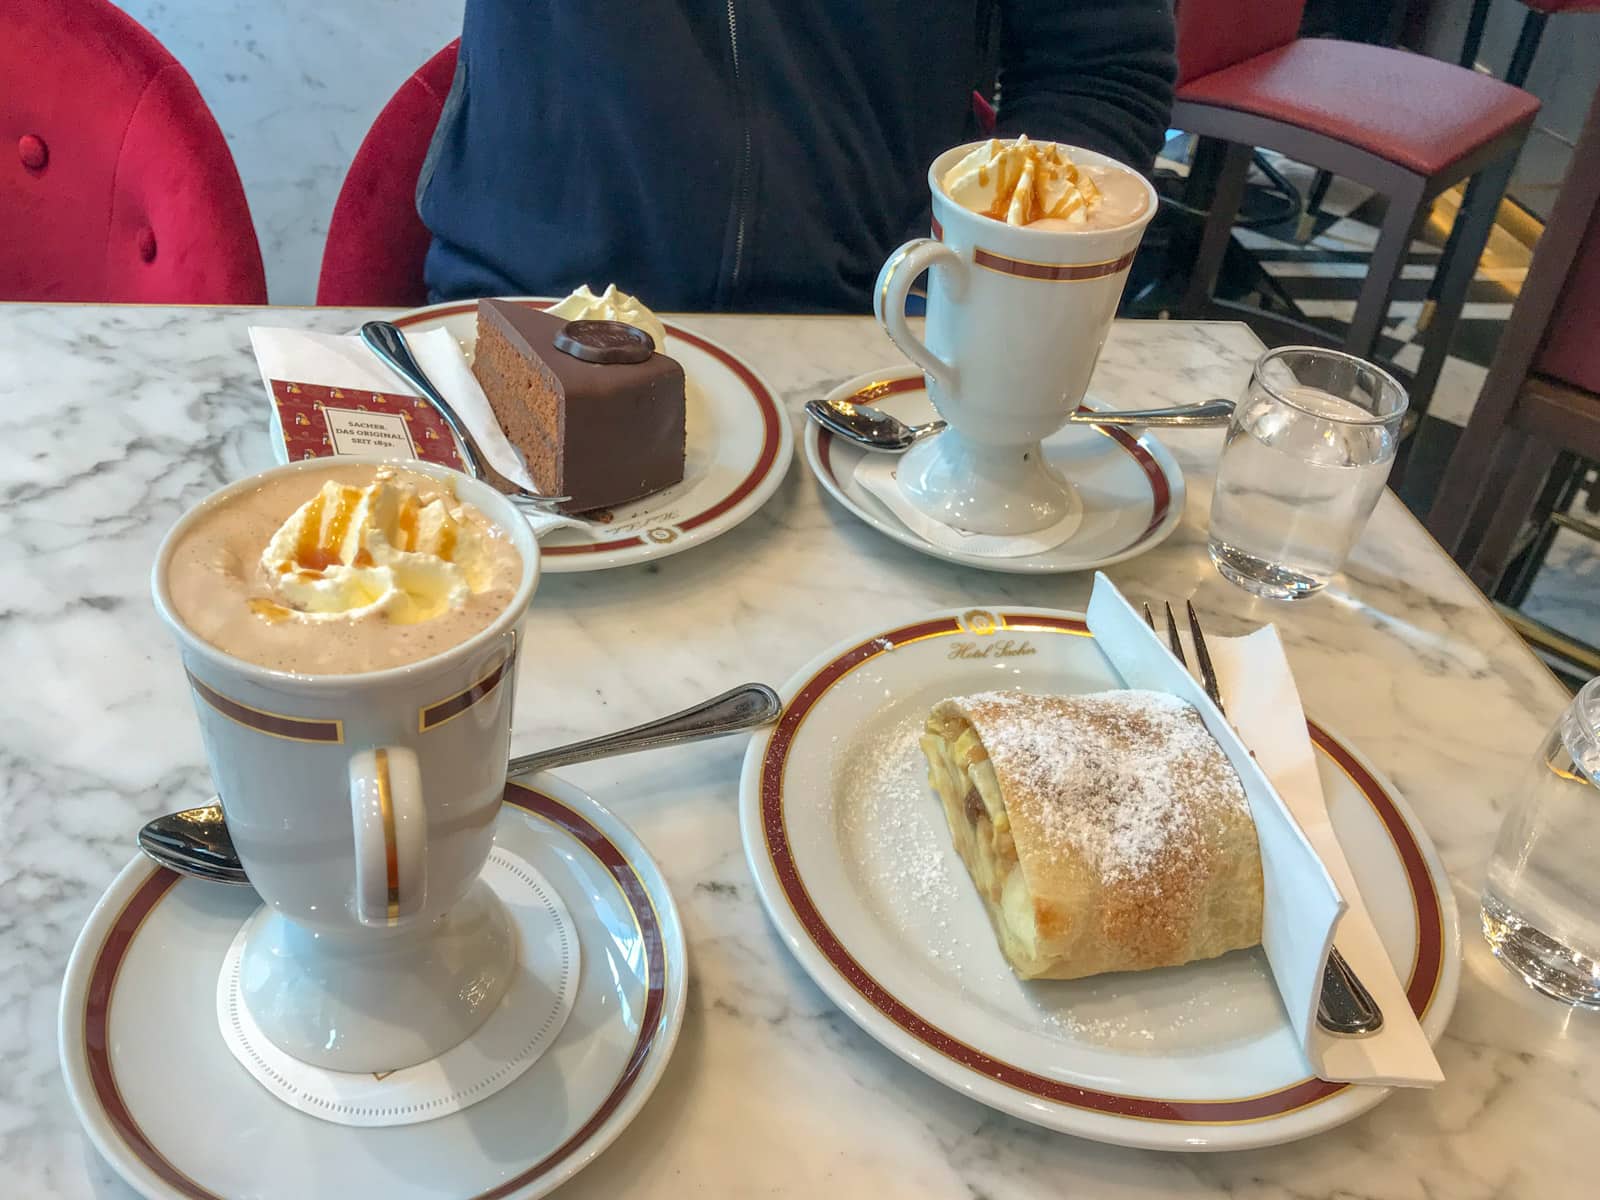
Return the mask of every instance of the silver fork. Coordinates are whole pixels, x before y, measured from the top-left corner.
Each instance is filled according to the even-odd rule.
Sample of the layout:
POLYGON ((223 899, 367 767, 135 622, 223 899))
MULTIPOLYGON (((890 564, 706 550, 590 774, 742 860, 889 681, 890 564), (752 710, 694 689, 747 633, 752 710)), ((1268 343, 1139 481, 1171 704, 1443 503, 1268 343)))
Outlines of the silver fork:
MULTIPOLYGON (((1383 1016, 1377 1003, 1335 945, 1325 964, 1317 1015, 1318 1025, 1336 1036, 1356 1037, 1370 1035, 1382 1028, 1383 1016)), ((1202 684, 1208 696, 1226 718, 1226 713, 1214 669, 1194 605, 1186 601, 1188 624, 1202 684)), ((1166 633, 1170 650, 1185 670, 1189 669, 1171 604, 1165 603, 1166 633)), ((1152 632, 1159 634, 1150 606, 1146 602, 1143 606, 1144 616, 1152 632)))

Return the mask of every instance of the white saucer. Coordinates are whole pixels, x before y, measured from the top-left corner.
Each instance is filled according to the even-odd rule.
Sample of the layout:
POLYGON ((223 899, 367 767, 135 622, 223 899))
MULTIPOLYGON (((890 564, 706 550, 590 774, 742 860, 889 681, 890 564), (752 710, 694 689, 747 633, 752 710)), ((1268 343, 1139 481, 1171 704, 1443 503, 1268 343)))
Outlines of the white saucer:
MULTIPOLYGON (((1121 429, 1069 426, 1043 442, 1048 462, 1071 481, 1084 506, 1081 524, 1071 538, 1046 552, 1014 557, 978 556, 936 546, 911 529, 853 479, 857 462, 869 452, 808 422, 803 438, 806 462, 827 491, 854 515, 895 540, 931 556, 987 570, 1011 573, 1042 574, 1088 571, 1131 558, 1159 545, 1181 522, 1186 495, 1182 471, 1170 452, 1150 434, 1135 438, 1121 429)), ((936 419, 921 372, 911 367, 897 367, 858 376, 829 393, 828 399, 870 404, 912 424, 936 419)))
MULTIPOLYGON (((1041 610, 971 609, 865 633, 822 654, 788 682, 783 716, 748 750, 741 779, 741 827, 747 858, 769 916, 797 959, 827 995, 871 1036, 929 1076, 989 1106, 1049 1128, 1115 1144, 1176 1151, 1240 1149, 1297 1140, 1348 1121, 1379 1103, 1390 1089, 1327 1083, 1310 1076, 1259 948, 1177 968, 1066 981, 1020 982, 1007 966, 930 789, 917 739, 929 708, 942 697, 998 687, 1070 694, 1123 686, 1077 614, 1041 610)), ((1459 983, 1460 925, 1444 867, 1420 824, 1397 792, 1339 738, 1312 722, 1311 730, 1331 818, 1366 902, 1426 1034, 1436 1042, 1449 1020, 1459 983)))
POLYGON ((420 1125, 351 1129, 307 1116, 273 1098, 233 1059, 216 1028, 215 991, 218 971, 239 924, 260 903, 253 891, 181 878, 138 857, 123 870, 91 913, 66 969, 60 1013, 61 1061, 70 1099, 96 1148, 138 1193, 157 1200, 251 1196, 266 1200, 459 1200, 490 1196, 511 1200, 540 1197, 584 1167, 626 1127, 659 1081, 681 1028, 686 994, 686 954, 678 915, 661 873, 630 830, 577 788, 545 775, 528 787, 510 785, 495 840, 535 868, 560 894, 577 926, 584 950, 575 1008, 559 1036, 533 1067, 504 1090, 464 1110, 420 1125))

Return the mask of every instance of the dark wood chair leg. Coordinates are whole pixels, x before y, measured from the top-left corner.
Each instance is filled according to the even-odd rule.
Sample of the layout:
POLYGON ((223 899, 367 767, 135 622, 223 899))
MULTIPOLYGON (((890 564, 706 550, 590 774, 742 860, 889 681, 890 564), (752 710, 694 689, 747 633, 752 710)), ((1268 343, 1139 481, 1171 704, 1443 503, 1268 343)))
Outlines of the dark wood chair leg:
POLYGON ((1554 448, 1540 439, 1529 436, 1523 445, 1508 483, 1497 495, 1485 497, 1483 502, 1493 506, 1488 526, 1468 568, 1469 575, 1487 595, 1494 593, 1512 555, 1515 545, 1545 483, 1557 454, 1554 448))
POLYGON ((1253 151, 1252 147, 1230 142, 1224 152, 1210 200, 1209 210, 1185 295, 1181 303, 1181 315, 1202 317, 1210 303, 1222 262, 1231 238, 1232 226, 1241 202, 1253 151))
POLYGON ((1549 14, 1531 9, 1526 14, 1518 40, 1504 77, 1505 82, 1521 88, 1530 72, 1549 14))
POLYGON ((1473 69, 1479 52, 1492 0, 1473 0, 1459 62, 1462 67, 1473 69))
POLYGON ((1525 602, 1538 573, 1543 566, 1559 528, 1551 518, 1553 513, 1565 511, 1574 499, 1579 471, 1576 456, 1567 451, 1558 455, 1551 469, 1546 484, 1532 509, 1531 520, 1539 527, 1536 536, 1510 563, 1500 582, 1497 599, 1511 607, 1518 608, 1525 602))
POLYGON ((1447 258, 1441 261, 1437 277, 1438 303, 1411 388, 1411 410, 1420 418, 1427 410, 1463 306, 1516 161, 1515 153, 1482 170, 1468 186, 1466 200, 1457 218, 1447 258))
POLYGON ((1422 216, 1423 177, 1407 174, 1402 185, 1388 190, 1388 205, 1368 267, 1367 275, 1358 299, 1353 319, 1345 335, 1344 349, 1351 354, 1370 359, 1388 309, 1390 298, 1403 266, 1415 231, 1422 216))
POLYGON ((1319 168, 1308 192, 1303 212, 1296 230, 1296 240, 1302 244, 1310 240, 1315 231, 1316 220, 1334 177, 1332 172, 1319 168))

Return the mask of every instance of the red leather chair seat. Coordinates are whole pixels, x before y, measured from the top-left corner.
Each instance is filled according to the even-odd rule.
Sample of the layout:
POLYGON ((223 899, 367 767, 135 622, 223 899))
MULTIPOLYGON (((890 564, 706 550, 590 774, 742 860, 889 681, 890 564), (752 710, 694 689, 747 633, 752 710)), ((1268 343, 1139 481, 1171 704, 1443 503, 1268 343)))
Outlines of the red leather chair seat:
POLYGON ((1531 9, 1548 14, 1564 12, 1600 12, 1600 0, 1520 0, 1524 5, 1531 9))
POLYGON ((1179 85, 1178 99, 1238 110, 1296 125, 1361 148, 1427 176, 1438 173, 1537 112, 1539 101, 1524 91, 1484 75, 1409 52, 1359 43, 1310 38, 1297 41, 1179 85))

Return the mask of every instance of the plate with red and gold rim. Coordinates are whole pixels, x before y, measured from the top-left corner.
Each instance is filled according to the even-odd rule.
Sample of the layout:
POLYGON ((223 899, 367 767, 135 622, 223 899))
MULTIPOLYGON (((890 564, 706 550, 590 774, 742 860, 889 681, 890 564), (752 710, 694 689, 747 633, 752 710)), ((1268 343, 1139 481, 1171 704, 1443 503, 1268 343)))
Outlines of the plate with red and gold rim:
MULTIPOLYGON (((785 709, 774 727, 751 743, 741 777, 740 819, 746 855, 767 913, 792 952, 830 999, 883 1046, 935 1079, 986 1105, 1052 1129, 1110 1143, 1164 1150, 1236 1150, 1298 1140, 1352 1119, 1382 1101, 1389 1089, 1324 1082, 1310 1076, 1259 948, 1174 968, 1069 981, 1020 981, 1003 958, 978 895, 953 849, 940 804, 929 788, 918 740, 927 711, 941 698, 998 688, 1071 695, 1122 686, 1078 613, 992 607, 955 610, 866 632, 819 655, 784 687, 785 709)), ((1459 922, 1442 862, 1412 810, 1389 783, 1340 736, 1312 720, 1310 727, 1331 818, 1375 922, 1429 1039, 1437 1040, 1450 1017, 1459 983, 1459 922)))
MULTIPOLYGON (((540 537, 542 569, 548 573, 586 572, 650 561, 681 552, 730 531, 758 510, 779 487, 793 457, 793 432, 778 395, 751 365, 717 343, 668 319, 665 353, 678 361, 685 371, 687 396, 685 478, 680 484, 598 515, 605 531, 598 538, 572 529, 555 529, 540 537)), ((476 300, 434 305, 397 315, 392 322, 409 331, 449 329, 471 362, 476 344, 476 300)), ((552 300, 525 299, 526 303, 546 307, 552 300)))
MULTIPOLYGON (((906 525, 854 478, 855 467, 870 452, 808 422, 803 437, 805 460, 821 484, 847 510, 887 536, 934 557, 992 571, 1027 574, 1050 574, 1093 570, 1134 557, 1162 543, 1181 521, 1187 495, 1182 470, 1168 449, 1150 434, 1137 437, 1120 428, 1074 425, 1065 428, 1043 442, 1046 458, 1074 487, 1084 508, 1081 524, 1068 540, 1047 551, 1013 557, 978 556, 934 545, 906 525)), ((923 374, 913 367, 899 367, 861 375, 832 390, 826 399, 873 405, 912 425, 936 419, 938 415, 928 397, 923 374)), ((1085 401, 1090 408, 1105 407, 1092 399, 1085 401)))
POLYGON ((583 945, 578 993, 571 1017, 547 1052, 513 1084, 457 1113, 417 1124, 366 1129, 324 1122, 275 1099, 241 1067, 221 1038, 215 1014, 216 980, 234 934, 260 902, 253 891, 178 876, 140 857, 129 863, 97 904, 78 939, 65 975, 59 1020, 61 1063, 71 1102, 97 1150, 138 1193, 153 1200, 210 1200, 248 1195, 266 1200, 339 1200, 377 1195, 389 1200, 531 1200, 560 1185, 602 1152, 638 1113, 662 1075, 683 1022, 688 966, 682 930, 665 878, 630 829, 577 788, 550 775, 510 785, 496 825, 495 843, 528 862, 562 895, 583 945))

